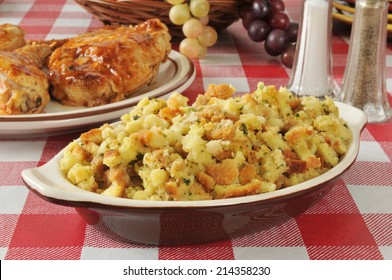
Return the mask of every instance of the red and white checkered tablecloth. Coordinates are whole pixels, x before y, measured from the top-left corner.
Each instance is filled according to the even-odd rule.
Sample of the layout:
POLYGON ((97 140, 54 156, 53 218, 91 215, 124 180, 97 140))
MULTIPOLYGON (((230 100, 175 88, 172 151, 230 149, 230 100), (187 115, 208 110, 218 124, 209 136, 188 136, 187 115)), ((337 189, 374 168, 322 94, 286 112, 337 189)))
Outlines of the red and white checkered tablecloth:
MULTIPOLYGON (((360 259, 373 260, 392 259, 392 119, 385 123, 367 125, 361 136, 361 146, 358 158, 350 170, 336 182, 331 192, 318 204, 300 216, 272 229, 235 239, 200 245, 170 247, 137 245, 113 238, 86 224, 73 208, 60 206, 44 201, 32 193, 23 185, 20 174, 22 170, 44 164, 73 139, 78 137, 79 133, 30 139, 0 139, 0 259, 183 259, 328 259, 360 259)), ((194 61, 197 71, 196 79, 184 93, 192 99, 211 83, 231 83, 240 92, 247 92, 255 88, 257 83, 262 80, 267 84, 285 85, 289 77, 289 70, 283 67, 277 59, 265 54, 262 46, 250 41, 240 22, 236 22, 221 35, 218 44, 210 49, 206 58, 194 61)), ((19 25, 26 31, 29 39, 49 39, 69 37, 100 26, 100 22, 70 0, 0 0, 0 23, 11 23, 19 25)), ((338 81, 342 79, 348 48, 349 27, 343 25, 334 28, 333 46, 334 72, 338 81)), ((285 0, 287 10, 292 19, 298 21, 300 13, 300 0, 285 0)), ((391 44, 388 44, 387 59, 387 85, 390 93, 392 89, 392 65, 391 44)))

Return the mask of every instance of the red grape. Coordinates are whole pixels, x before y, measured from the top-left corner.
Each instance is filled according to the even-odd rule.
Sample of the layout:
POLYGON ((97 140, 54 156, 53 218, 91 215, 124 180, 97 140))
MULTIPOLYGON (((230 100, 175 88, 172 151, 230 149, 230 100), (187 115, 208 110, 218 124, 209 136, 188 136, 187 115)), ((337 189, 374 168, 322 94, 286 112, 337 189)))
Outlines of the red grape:
POLYGON ((295 45, 290 44, 286 49, 281 55, 281 61, 286 67, 291 68, 292 68, 294 60, 295 53, 296 47, 295 45))
POLYGON ((271 55, 272 56, 277 56, 281 54, 288 47, 289 43, 288 34, 284 31, 280 29, 273 29, 268 35, 264 43, 264 47, 267 53, 271 55))
POLYGON ((292 43, 297 41, 298 32, 299 24, 295 22, 290 22, 289 28, 285 31, 287 32, 289 37, 289 41, 292 43))
POLYGON ((256 18, 260 19, 264 19, 270 12, 270 2, 267 0, 254 0, 252 4, 252 11, 256 18))
POLYGON ((256 18, 252 10, 250 5, 243 4, 245 5, 241 5, 240 10, 240 14, 242 21, 242 23, 245 29, 248 29, 250 25, 256 18))
POLYGON ((248 29, 248 34, 251 40, 256 42, 260 42, 264 41, 271 30, 271 28, 268 24, 268 23, 262 20, 256 20, 252 22, 248 29))
POLYGON ((248 13, 252 8, 250 3, 244 3, 239 6, 239 16, 242 20, 245 16, 247 12, 248 13))
POLYGON ((288 15, 283 12, 278 11, 273 13, 268 16, 268 22, 272 29, 278 29, 285 30, 289 28, 290 22, 288 15))
POLYGON ((291 69, 293 63, 295 51, 295 44, 291 44, 297 42, 298 30, 298 23, 290 22, 290 18, 285 12, 285 5, 284 0, 243 0, 243 1, 239 8, 239 16, 242 20, 242 24, 247 31, 250 39, 255 42, 264 42, 265 51, 272 56, 280 56, 282 64, 291 69))
POLYGON ((282 13, 285 9, 285 5, 283 1, 281 0, 270 0, 270 2, 271 12, 282 11, 282 13))

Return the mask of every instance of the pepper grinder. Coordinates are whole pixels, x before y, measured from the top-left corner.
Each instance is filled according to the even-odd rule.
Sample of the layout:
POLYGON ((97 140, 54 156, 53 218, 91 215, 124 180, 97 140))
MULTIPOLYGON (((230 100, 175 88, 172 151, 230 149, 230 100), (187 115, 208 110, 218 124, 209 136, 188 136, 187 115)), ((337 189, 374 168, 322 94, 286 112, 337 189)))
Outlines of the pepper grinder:
POLYGON ((357 0, 355 6, 355 11, 350 40, 348 56, 342 84, 341 95, 338 100, 356 107, 364 111, 368 117, 368 122, 380 122, 385 121, 391 117, 391 109, 387 98, 385 69, 386 63, 387 24, 388 4, 388 0, 357 0))
POLYGON ((314 96, 321 98, 328 96, 334 98, 338 89, 332 76, 332 55, 331 51, 332 29, 332 0, 303 0, 302 5, 302 14, 299 26, 297 45, 294 61, 290 76, 289 82, 287 88, 292 92, 298 96, 314 96))

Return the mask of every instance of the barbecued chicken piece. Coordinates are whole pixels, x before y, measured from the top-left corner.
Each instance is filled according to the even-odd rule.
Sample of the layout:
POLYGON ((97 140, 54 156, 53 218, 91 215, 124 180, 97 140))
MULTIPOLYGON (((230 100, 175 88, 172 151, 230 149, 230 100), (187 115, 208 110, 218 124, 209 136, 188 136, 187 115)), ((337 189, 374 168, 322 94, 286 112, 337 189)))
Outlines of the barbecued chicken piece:
POLYGON ((49 91, 49 85, 46 73, 41 69, 47 58, 52 52, 52 48, 46 44, 34 44, 27 45, 14 51, 0 51, 0 115, 32 114, 42 112, 50 99, 49 91))
POLYGON ((53 52, 48 62, 48 74, 52 89, 51 94, 63 104, 73 106, 84 106, 91 107, 121 101, 152 81, 156 76, 161 63, 166 60, 171 49, 170 36, 167 26, 155 18, 135 26, 127 26, 107 27, 74 37, 53 52))
POLYGON ((6 23, 8 24, 4 24, 0 25, 0 51, 11 51, 21 47, 25 45, 26 44, 24 31, 19 27, 15 25, 6 23))

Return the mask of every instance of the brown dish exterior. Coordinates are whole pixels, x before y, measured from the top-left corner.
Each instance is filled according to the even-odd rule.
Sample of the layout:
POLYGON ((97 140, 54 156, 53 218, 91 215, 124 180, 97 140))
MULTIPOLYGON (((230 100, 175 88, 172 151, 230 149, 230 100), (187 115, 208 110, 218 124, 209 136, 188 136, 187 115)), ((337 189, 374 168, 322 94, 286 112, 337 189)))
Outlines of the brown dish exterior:
POLYGON ((73 207, 86 222, 112 238, 126 242, 134 242, 142 244, 179 246, 205 243, 234 238, 268 229, 286 222, 304 212, 310 207, 320 201, 330 190, 333 186, 333 182, 326 182, 312 187, 303 191, 265 200, 224 205, 220 206, 176 207, 165 208, 155 207, 123 207, 112 205, 107 205, 91 202, 75 202, 48 197, 36 191, 28 182, 24 181, 26 185, 40 197, 52 203, 73 207))
POLYGON ((115 214, 109 213, 103 209, 85 208, 74 208, 90 225, 103 229, 107 229, 112 234, 129 241, 145 244, 163 245, 187 245, 210 242, 214 242, 231 238, 236 238, 271 228, 292 219, 305 211, 324 197, 330 190, 333 184, 323 184, 305 192, 291 195, 269 201, 248 203, 217 207, 193 208, 154 209, 132 210, 127 209, 115 214), (146 231, 145 227, 151 229, 146 231))

